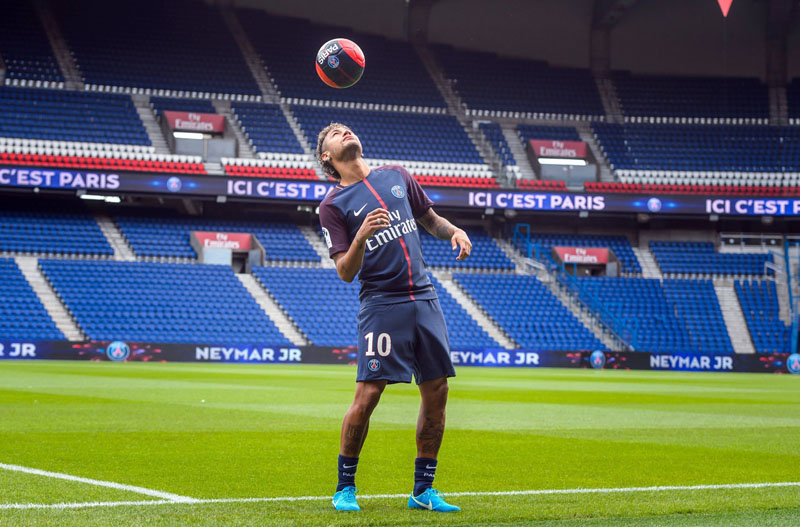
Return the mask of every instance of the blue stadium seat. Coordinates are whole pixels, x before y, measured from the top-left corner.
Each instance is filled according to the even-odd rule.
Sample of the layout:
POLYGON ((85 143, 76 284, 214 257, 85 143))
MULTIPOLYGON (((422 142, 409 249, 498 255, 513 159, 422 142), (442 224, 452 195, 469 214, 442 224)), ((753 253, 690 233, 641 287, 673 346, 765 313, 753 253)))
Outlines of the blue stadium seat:
POLYGON ((493 147, 496 153, 504 166, 515 166, 517 163, 511 152, 508 144, 503 134, 501 126, 497 123, 493 122, 480 122, 479 126, 485 137, 493 147))
POLYGON ((112 249, 93 217, 89 214, 77 214, 34 212, 0 211, 0 251, 62 255, 101 256, 108 257, 114 254, 112 249))
POLYGON ((150 142, 143 124, 129 96, 113 94, 56 90, 0 87, 0 137, 10 137, 58 141, 109 143, 150 146, 150 142))
POLYGON ((433 267, 444 267, 458 269, 471 269, 488 270, 511 271, 515 268, 514 264, 492 238, 489 234, 480 229, 465 229, 473 245, 471 256, 464 260, 456 261, 457 251, 453 251, 451 244, 447 241, 442 241, 429 234, 423 227, 419 231, 423 255, 427 264, 433 267))
POLYGON ((753 254, 740 254, 718 253, 711 242, 652 241, 648 244, 662 272, 669 274, 681 273, 735 275, 756 275, 773 274, 765 269, 765 264, 772 261, 772 255, 767 253, 753 254))
POLYGON ((779 302, 775 282, 771 281, 746 281, 736 280, 734 286, 743 311, 752 340, 757 352, 761 354, 790 353, 791 331, 791 326, 781 321, 779 313, 779 302))
POLYGON ((184 0, 173 0, 166 2, 155 0, 143 0, 135 2, 105 2, 101 0, 80 0, 54 3, 54 9, 64 35, 86 84, 218 94, 261 96, 260 92, 235 41, 216 6, 184 0))
POLYGON ((500 57, 494 54, 454 49, 448 46, 433 46, 447 77, 453 80, 453 86, 468 109, 495 112, 515 112, 545 114, 600 116, 605 114, 596 85, 589 69, 560 68, 550 66, 544 62, 500 57))
POLYGON ((346 28, 311 23, 305 20, 269 15, 262 10, 239 9, 236 14, 282 96, 287 98, 357 103, 447 108, 445 102, 410 43, 402 41, 393 41, 378 36, 355 32, 346 28), (345 90, 331 89, 319 80, 312 63, 313 57, 322 44, 333 38, 347 38, 356 42, 365 54, 366 68, 364 75, 357 84, 345 90))
POLYGON ((350 127, 360 138, 366 158, 474 164, 484 164, 483 160, 465 131, 454 115, 445 115, 355 110, 292 105, 291 110, 299 122, 309 143, 316 148, 318 133, 331 122, 340 122, 350 127))
POLYGON ((664 280, 636 278, 586 277, 577 279, 579 296, 588 306, 602 305, 604 310, 598 313, 601 319, 637 351, 689 353, 731 354, 733 350, 713 285, 710 280, 664 280))
POLYGON ((308 338, 312 344, 320 346, 355 346, 357 338, 357 316, 359 308, 358 294, 360 287, 357 280, 347 283, 341 280, 335 269, 311 268, 254 267, 253 274, 285 310, 288 316, 308 338))
POLYGON ((433 275, 429 274, 438 296, 440 305, 444 314, 450 341, 451 350, 462 350, 476 348, 501 348, 500 344, 483 329, 450 294, 433 275))
POLYGON ((320 258, 296 224, 284 222, 217 220, 199 218, 163 217, 146 215, 138 216, 115 216, 115 221, 137 256, 191 258, 197 258, 196 253, 190 244, 191 231, 226 232, 244 232, 254 234, 265 249, 265 260, 300 263, 319 262, 320 258))
POLYGON ((526 275, 471 273, 455 273, 454 279, 505 331, 512 338, 523 348, 537 350, 606 350, 605 346, 534 276, 526 275))
POLYGON ((0 53, 6 66, 6 79, 11 80, 47 81, 57 83, 65 81, 35 9, 33 3, 25 0, 7 0, 3 2, 2 12, 0 16, 0 53))
POLYGON ((270 104, 235 102, 232 106, 232 110, 243 130, 248 137, 256 152, 265 152, 299 154, 304 154, 303 149, 278 105, 270 104))
POLYGON ((797 172, 800 168, 800 127, 728 125, 648 124, 618 124, 593 122, 592 126, 612 169, 641 170, 718 171, 765 172, 797 172))
POLYGON ((67 340, 55 324, 13 259, 0 258, 0 314, 0 339, 51 340, 67 340))
POLYGON ((769 118, 768 87, 757 78, 729 77, 693 77, 646 75, 635 75, 628 72, 614 72, 612 76, 623 112, 627 116, 649 116, 699 118, 736 118, 765 119, 769 118))
POLYGON ((102 341, 115 340, 166 343, 254 344, 277 346, 291 345, 227 266, 136 262, 50 260, 40 260, 41 269, 89 339, 102 341))

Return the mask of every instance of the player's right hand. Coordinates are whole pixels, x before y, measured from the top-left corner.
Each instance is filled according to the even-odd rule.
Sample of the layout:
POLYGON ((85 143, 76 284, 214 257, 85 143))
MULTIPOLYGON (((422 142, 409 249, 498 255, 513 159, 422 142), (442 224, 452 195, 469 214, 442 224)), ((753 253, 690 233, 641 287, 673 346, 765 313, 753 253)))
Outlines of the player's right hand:
POLYGON ((378 208, 373 210, 366 215, 356 236, 360 241, 364 241, 367 239, 380 229, 388 227, 390 224, 390 216, 388 211, 382 208, 378 208))

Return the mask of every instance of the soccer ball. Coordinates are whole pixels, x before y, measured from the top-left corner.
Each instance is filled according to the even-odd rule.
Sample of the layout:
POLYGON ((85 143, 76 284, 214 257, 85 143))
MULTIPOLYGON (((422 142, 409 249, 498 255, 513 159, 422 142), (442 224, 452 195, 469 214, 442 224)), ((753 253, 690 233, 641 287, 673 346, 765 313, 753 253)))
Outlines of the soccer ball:
POLYGON ((363 74, 365 63, 364 54, 358 45, 350 40, 342 38, 335 38, 324 44, 317 53, 316 70, 319 77, 326 84, 334 88, 347 88, 358 82, 363 74))

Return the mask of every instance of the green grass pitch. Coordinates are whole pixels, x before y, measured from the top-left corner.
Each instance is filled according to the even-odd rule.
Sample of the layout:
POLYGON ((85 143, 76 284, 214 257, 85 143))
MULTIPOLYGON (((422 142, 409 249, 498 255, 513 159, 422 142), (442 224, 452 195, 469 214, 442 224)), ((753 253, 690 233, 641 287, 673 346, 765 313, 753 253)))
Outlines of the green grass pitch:
POLYGON ((353 396, 355 370, 344 366, 53 362, 0 361, 0 525, 275 526, 335 525, 372 526, 418 525, 651 526, 800 526, 800 486, 692 489, 624 490, 645 487, 800 482, 800 377, 784 375, 525 369, 460 368, 451 383, 448 421, 435 485, 464 511, 448 515, 405 509, 413 478, 414 430, 419 399, 415 385, 390 385, 374 415, 357 474, 361 513, 337 513, 323 497, 332 495, 341 419, 353 396), (200 500, 196 503, 170 502, 124 488, 113 488, 8 469, 11 465, 143 488, 200 500), (483 495, 488 492, 623 488, 615 492, 540 492, 504 495, 483 495), (78 508, 29 508, 33 505, 106 502, 104 506, 78 508), (270 501, 244 499, 309 497, 309 499, 270 501))

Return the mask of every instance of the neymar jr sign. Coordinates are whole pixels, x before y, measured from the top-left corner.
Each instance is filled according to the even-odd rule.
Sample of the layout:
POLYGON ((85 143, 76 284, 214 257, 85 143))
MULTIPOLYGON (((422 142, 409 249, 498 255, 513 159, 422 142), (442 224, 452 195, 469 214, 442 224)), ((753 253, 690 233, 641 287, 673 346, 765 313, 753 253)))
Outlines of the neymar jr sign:
MULTIPOLYGON (((536 192, 501 189, 481 190, 454 188, 426 187, 426 192, 437 205, 443 207, 508 209, 538 211, 557 211, 622 212, 662 214, 754 216, 800 216, 800 198, 770 198, 685 195, 602 194, 598 193, 536 192)), ((98 172, 4 166, 0 170, 0 188, 58 189, 91 192, 175 194, 185 196, 221 196, 246 199, 281 200, 296 202, 320 202, 335 185, 327 182, 280 180, 250 177, 244 178, 212 176, 98 172)))
MULTIPOLYGON (((300 346, 290 347, 250 344, 188 344, 105 341, 72 342, 60 341, 0 341, 0 359, 25 360, 49 359, 128 362, 201 362, 224 363, 291 364, 303 363, 356 365, 358 349, 352 346, 334 347, 300 346)), ((768 355, 713 355, 693 353, 670 353, 591 351, 474 349, 470 350, 451 350, 450 355, 455 366, 537 368, 541 367, 722 372, 800 373, 800 355, 787 353, 768 355)))

